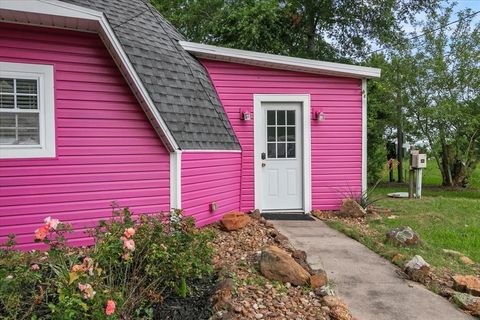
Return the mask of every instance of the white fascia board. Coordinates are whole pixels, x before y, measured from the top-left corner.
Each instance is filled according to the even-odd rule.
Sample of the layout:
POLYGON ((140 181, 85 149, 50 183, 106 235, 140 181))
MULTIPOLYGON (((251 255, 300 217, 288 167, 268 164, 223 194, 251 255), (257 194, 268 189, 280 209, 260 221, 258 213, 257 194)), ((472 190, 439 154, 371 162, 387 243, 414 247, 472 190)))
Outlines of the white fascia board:
POLYGON ((381 73, 381 69, 368 67, 306 59, 270 54, 221 47, 183 41, 179 41, 180 45, 186 50, 198 58, 202 58, 230 62, 260 66, 286 70, 312 73, 355 78, 379 78, 381 73))
MULTIPOLYGON (((165 139, 162 138, 170 150, 178 150, 179 147, 148 93, 114 33, 103 13, 76 5, 66 3, 56 0, 0 0, 0 11, 5 10, 12 12, 17 12, 68 18, 82 20, 92 21, 98 24, 100 36, 105 43, 107 48, 114 57, 121 70, 125 70, 128 82, 133 86, 134 91, 138 92, 138 98, 143 101, 142 105, 146 105, 165 139)), ((19 23, 28 23, 31 21, 21 21, 29 18, 19 15, 18 19, 10 22, 19 23)), ((62 25, 58 27, 65 28, 66 20, 62 25)), ((55 19, 51 19, 51 23, 54 23, 55 19)), ((43 25, 48 27, 50 25, 43 25)))

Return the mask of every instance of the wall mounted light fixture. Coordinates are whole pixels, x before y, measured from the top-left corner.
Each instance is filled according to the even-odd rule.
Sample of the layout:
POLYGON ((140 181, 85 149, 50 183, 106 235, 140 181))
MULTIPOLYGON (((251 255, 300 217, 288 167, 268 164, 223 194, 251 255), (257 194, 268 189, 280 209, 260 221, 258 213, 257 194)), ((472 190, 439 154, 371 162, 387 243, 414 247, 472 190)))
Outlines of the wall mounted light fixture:
POLYGON ((246 121, 250 121, 251 119, 251 113, 248 111, 241 111, 241 120, 246 121))
POLYGON ((321 122, 325 121, 326 120, 326 116, 323 112, 315 111, 314 114, 314 120, 321 122))

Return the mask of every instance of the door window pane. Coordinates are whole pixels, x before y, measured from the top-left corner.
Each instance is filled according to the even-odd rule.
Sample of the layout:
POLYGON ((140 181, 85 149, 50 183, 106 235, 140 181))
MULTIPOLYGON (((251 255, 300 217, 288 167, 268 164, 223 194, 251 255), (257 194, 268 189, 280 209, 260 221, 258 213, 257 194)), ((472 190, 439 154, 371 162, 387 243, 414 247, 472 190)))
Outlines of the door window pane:
POLYGON ((268 158, 276 158, 276 143, 268 143, 267 148, 268 149, 267 152, 268 158))
POLYGON ((287 158, 294 158, 296 157, 295 152, 296 154, 296 147, 295 143, 288 143, 287 146, 287 158))
POLYGON ((295 141, 295 127, 288 127, 287 130, 287 141, 295 141))
POLYGON ((290 125, 295 125, 295 111, 291 110, 292 111, 287 111, 287 124, 290 125))
POLYGON ((270 110, 268 111, 267 112, 267 124, 270 125, 275 125, 275 111, 271 110, 270 110))
POLYGON ((285 158, 286 156, 286 144, 284 143, 277 143, 277 158, 285 158))
POLYGON ((277 141, 282 142, 286 141, 285 129, 287 129, 284 127, 277 127, 277 141))
POLYGON ((278 110, 277 113, 277 125, 285 125, 285 117, 286 112, 282 110, 278 110))
POLYGON ((268 127, 267 130, 267 138, 268 140, 266 141, 275 141, 276 139, 276 128, 274 127, 268 127))

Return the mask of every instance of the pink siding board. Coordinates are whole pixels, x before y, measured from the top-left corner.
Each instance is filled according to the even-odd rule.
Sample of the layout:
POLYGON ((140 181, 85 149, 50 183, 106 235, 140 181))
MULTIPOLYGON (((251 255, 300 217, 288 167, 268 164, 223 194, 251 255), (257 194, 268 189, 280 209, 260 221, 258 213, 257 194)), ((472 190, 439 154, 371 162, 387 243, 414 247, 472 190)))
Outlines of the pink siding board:
POLYGON ((99 37, 95 34, 0 23, 0 61, 27 63, 50 64, 54 66, 57 157, 52 159, 0 159, 0 242, 4 241, 7 233, 16 233, 21 248, 30 249, 36 247, 32 243, 34 231, 47 215, 72 223, 76 231, 72 236, 72 244, 79 245, 87 244, 89 240, 82 231, 100 219, 109 217, 111 213, 110 203, 115 200, 120 206, 128 206, 137 213, 149 213, 169 210, 169 156, 99 37))
POLYGON ((198 226, 202 226, 219 220, 225 213, 240 209, 241 171, 241 152, 184 152, 182 155, 182 170, 181 174, 182 194, 182 208, 184 209, 185 215, 194 217, 198 226), (218 206, 218 210, 214 212, 210 212, 210 203, 216 202, 218 206))
POLYGON ((362 110, 361 81, 357 79, 324 76, 264 68, 218 61, 202 60, 209 73, 243 149, 241 184, 241 210, 251 210, 254 206, 253 149, 253 121, 246 122, 239 119, 239 110, 249 110, 253 115, 253 94, 310 94, 312 109, 324 112, 328 118, 321 123, 313 121, 311 125, 312 145, 312 203, 314 209, 332 210, 339 208, 341 198, 351 192, 359 192, 361 188, 361 158, 362 110))

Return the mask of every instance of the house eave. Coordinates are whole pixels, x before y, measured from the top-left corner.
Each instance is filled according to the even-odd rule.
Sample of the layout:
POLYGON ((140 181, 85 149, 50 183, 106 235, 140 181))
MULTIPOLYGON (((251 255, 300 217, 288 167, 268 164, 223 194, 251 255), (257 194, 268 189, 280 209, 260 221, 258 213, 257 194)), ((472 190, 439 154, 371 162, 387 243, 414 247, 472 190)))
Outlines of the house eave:
POLYGON ((343 77, 364 79, 379 78, 381 73, 381 69, 346 64, 336 63, 307 59, 299 58, 242 50, 221 47, 191 42, 179 41, 180 45, 186 50, 198 58, 237 63, 270 68, 293 71, 318 74, 343 77))
POLYGON ((178 145, 154 104, 147 91, 115 35, 104 14, 101 12, 75 5, 66 3, 56 0, 0 0, 0 22, 16 23, 59 28, 90 32, 97 32, 107 48, 115 62, 119 68, 160 138, 168 149, 171 151, 180 149, 178 145))

